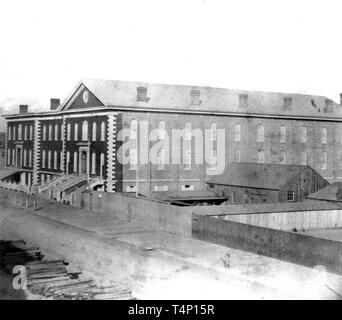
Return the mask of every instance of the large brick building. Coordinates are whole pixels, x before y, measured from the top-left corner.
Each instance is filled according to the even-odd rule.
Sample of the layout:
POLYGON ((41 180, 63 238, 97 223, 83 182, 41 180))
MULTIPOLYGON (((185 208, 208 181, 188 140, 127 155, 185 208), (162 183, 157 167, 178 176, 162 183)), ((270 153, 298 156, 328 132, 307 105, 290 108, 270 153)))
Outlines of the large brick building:
MULTIPOLYGON (((26 105, 20 106, 20 113, 5 116, 7 125, 6 152, 7 172, 0 175, 3 180, 14 181, 23 185, 40 185, 43 190, 56 185, 59 193, 86 183, 89 188, 102 188, 108 192, 135 192, 137 187, 141 193, 160 191, 204 190, 218 150, 215 150, 216 130, 225 129, 225 159, 226 165, 232 162, 276 163, 309 165, 329 181, 342 181, 342 106, 322 96, 245 91, 203 87, 170 85, 104 80, 83 79, 62 103, 52 98, 49 112, 29 113, 26 105), (195 164, 195 137, 185 138, 191 144, 182 144, 182 161, 178 164, 168 164, 170 156, 178 150, 158 150, 159 164, 146 163, 135 165, 139 152, 139 147, 146 139, 141 130, 143 122, 149 131, 153 129, 164 129, 171 136, 171 129, 184 129, 190 131, 196 129, 211 130, 214 149, 212 153, 212 163, 195 164), (130 163, 123 164, 118 160, 121 143, 117 137, 122 128, 131 130, 130 139, 137 147, 132 147, 129 153, 130 163)), ((157 139, 165 139, 162 133, 157 139)), ((156 142, 148 142, 150 147, 156 142)))

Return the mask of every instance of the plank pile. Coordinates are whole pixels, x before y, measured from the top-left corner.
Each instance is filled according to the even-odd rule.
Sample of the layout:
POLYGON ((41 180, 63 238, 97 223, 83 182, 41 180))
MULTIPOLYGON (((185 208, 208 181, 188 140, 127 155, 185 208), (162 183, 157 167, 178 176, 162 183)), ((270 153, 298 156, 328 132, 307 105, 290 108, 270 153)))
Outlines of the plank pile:
POLYGON ((26 269, 27 289, 34 294, 38 294, 52 299, 71 300, 121 300, 134 299, 131 292, 117 284, 109 286, 97 286, 93 279, 82 277, 81 272, 76 272, 72 273, 68 272, 67 267, 68 263, 63 260, 44 260, 39 248, 27 248, 25 241, 0 241, 0 267, 6 272, 12 274, 13 268, 17 265, 25 266, 26 269))

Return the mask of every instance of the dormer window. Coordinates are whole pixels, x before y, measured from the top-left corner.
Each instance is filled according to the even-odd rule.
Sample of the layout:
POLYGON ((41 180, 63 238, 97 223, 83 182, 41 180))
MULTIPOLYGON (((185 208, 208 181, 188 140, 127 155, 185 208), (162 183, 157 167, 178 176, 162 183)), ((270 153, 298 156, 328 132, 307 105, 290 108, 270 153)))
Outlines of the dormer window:
POLYGON ((286 110, 290 110, 292 107, 292 97, 284 97, 283 100, 283 109, 286 110))
POLYGON ((244 108, 242 107, 247 107, 248 105, 248 94, 239 94, 239 107, 244 108))
POLYGON ((140 102, 147 102, 147 88, 145 87, 137 87, 137 101, 140 102))
POLYGON ((198 90, 191 90, 191 105, 199 105, 201 104, 200 97, 200 91, 198 90))

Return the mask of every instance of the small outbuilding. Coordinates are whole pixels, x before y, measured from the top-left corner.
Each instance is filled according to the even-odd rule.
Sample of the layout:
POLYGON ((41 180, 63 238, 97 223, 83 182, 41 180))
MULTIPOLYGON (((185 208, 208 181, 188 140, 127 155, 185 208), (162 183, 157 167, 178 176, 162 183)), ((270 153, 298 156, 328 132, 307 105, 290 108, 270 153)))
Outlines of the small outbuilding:
POLYGON ((238 163, 234 162, 228 166, 222 175, 213 176, 207 183, 207 189, 219 196, 227 197, 229 203, 264 203, 287 202, 295 202, 305 200, 307 196, 329 185, 328 181, 309 166, 299 165, 270 164, 248 163, 238 163))

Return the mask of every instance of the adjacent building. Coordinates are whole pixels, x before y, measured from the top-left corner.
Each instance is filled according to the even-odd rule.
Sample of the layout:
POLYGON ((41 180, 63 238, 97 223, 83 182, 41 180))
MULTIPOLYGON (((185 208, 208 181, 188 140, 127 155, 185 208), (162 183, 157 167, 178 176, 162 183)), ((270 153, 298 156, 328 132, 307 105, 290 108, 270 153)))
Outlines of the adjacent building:
POLYGON ((273 164, 285 164, 310 166, 327 181, 342 181, 342 106, 325 97, 297 94, 273 93, 191 86, 186 86, 105 80, 83 79, 61 103, 58 99, 51 99, 50 111, 31 113, 26 105, 21 105, 18 113, 6 115, 6 171, 1 174, 2 179, 29 187, 36 185, 42 190, 54 189, 55 198, 63 197, 63 193, 73 191, 75 186, 112 192, 137 192, 147 195, 154 191, 204 191, 217 165, 217 130, 224 130, 225 148, 224 153, 225 165, 234 162, 243 162, 273 164), (192 133, 197 129, 210 131, 210 141, 213 147, 209 157, 203 155, 203 161, 196 161, 196 148, 202 144, 192 133), (141 155, 143 145, 149 149, 162 140, 165 145, 157 151, 157 163, 151 163, 149 155, 141 155), (120 138, 121 129, 127 129, 131 147, 123 153, 130 161, 121 162, 123 142, 120 138), (182 144, 174 149, 171 140, 173 129, 180 129, 184 132, 182 144), (170 158, 177 152, 181 155, 179 163, 173 163, 170 158), (156 136, 152 137, 145 133, 150 133, 157 130, 156 136))
POLYGON ((310 166, 298 165, 268 164, 246 163, 231 163, 222 175, 215 176, 210 179, 208 183, 208 190, 219 196, 223 196, 227 197, 229 203, 264 203, 287 202, 295 202, 305 200, 308 195, 317 191, 330 184, 324 179, 314 170, 310 166))

